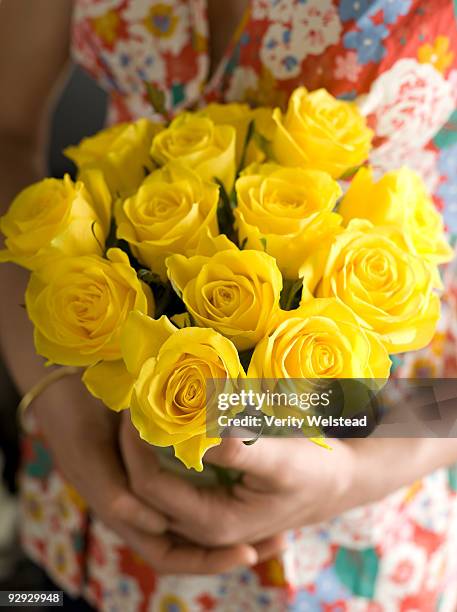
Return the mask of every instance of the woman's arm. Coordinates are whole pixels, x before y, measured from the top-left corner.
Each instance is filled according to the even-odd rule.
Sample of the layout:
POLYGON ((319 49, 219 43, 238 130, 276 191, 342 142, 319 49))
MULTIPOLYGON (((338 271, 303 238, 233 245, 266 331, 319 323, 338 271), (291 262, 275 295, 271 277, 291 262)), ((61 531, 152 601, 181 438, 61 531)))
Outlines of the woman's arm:
MULTIPOLYGON (((68 39, 71 11, 71 0, 6 0, 0 4, 0 80, 2 91, 0 98, 0 213, 4 213, 13 197, 20 189, 44 176, 44 157, 52 102, 59 82, 63 80, 68 62, 68 39)), ((125 477, 116 453, 117 425, 108 411, 102 411, 85 392, 78 380, 74 378, 56 384, 35 401, 41 429, 47 438, 60 466, 97 510, 111 522, 119 523, 125 508, 141 517, 136 526, 144 526, 144 521, 149 521, 149 529, 161 531, 165 528, 165 520, 156 512, 151 513, 128 493, 125 486, 125 477), (105 509, 100 497, 109 494, 105 509)), ((0 268, 0 342, 3 357, 20 393, 23 394, 48 373, 44 366, 44 360, 36 354, 33 344, 33 328, 22 305, 29 273, 13 264, 2 264, 0 268)))
MULTIPOLYGON (((0 80, 2 92, 0 99, 0 214, 4 214, 13 197, 21 188, 43 176, 45 143, 53 97, 51 92, 56 92, 56 83, 64 76, 68 58, 68 36, 72 2, 68 0, 6 0, 0 4, 0 80)), ((23 394, 44 375, 43 360, 36 355, 33 349, 32 330, 24 309, 20 306, 23 302, 28 273, 12 265, 1 265, 0 270, 0 284, 2 288, 0 318, 0 333, 2 353, 18 388, 23 394)))
MULTIPOLYGON (((256 562, 258 555, 252 547, 243 545, 221 550, 207 550, 198 546, 176 544, 163 533, 168 525, 163 515, 142 502, 130 492, 125 472, 118 451, 118 427, 116 417, 88 394, 76 376, 56 383, 42 394, 33 404, 42 431, 61 470, 77 488, 92 509, 135 550, 158 571, 173 573, 185 572, 204 573, 221 572, 236 566, 256 562)), ((1 0, 0 5, 0 198, 0 215, 5 212, 11 200, 22 187, 44 176, 44 153, 55 92, 65 76, 69 55, 69 38, 72 0, 1 0)), ((32 327, 22 306, 29 273, 13 265, 3 264, 0 268, 0 348, 20 393, 25 393, 48 372, 34 350, 32 327)))

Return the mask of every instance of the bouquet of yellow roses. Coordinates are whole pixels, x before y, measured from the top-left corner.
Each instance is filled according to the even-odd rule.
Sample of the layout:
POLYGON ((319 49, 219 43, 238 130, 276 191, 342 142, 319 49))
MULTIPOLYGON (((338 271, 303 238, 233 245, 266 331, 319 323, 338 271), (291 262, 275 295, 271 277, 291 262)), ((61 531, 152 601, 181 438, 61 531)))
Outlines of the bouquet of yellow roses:
POLYGON ((207 379, 234 381, 246 378, 288 379, 389 378, 392 354, 420 349, 431 341, 440 313, 438 265, 451 259, 442 220, 418 175, 404 167, 375 180, 367 161, 373 135, 355 104, 337 100, 324 90, 309 92, 300 87, 292 94, 286 111, 235 104, 213 104, 194 112, 183 112, 167 125, 144 119, 111 127, 65 151, 78 167, 78 178, 46 179, 23 190, 0 221, 6 243, 0 261, 12 261, 32 271, 24 302, 33 325, 36 351, 51 363, 80 367, 83 383, 112 410, 130 409, 132 421, 144 440, 159 447, 174 447, 175 455, 189 468, 201 470, 204 452, 222 440, 206 434, 207 379))

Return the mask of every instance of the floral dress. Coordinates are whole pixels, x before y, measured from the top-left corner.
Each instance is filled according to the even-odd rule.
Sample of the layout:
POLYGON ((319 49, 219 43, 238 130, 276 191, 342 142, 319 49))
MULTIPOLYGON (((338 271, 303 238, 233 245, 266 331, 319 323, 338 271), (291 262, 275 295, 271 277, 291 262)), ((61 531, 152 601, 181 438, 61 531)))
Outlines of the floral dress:
MULTIPOLYGON (((202 101, 247 101, 251 103, 284 106, 292 89, 302 84, 311 89, 324 87, 339 98, 356 99, 377 134, 371 161, 378 173, 407 164, 423 175, 451 232, 457 233, 457 0, 253 0, 215 73, 209 80, 207 0, 74 0, 73 56, 110 95, 110 122, 155 115, 147 97, 146 82, 160 95, 170 115, 202 101)), ((112 612, 240 612, 259 611, 340 612, 455 611, 457 579, 457 469, 443 469, 377 503, 357 508, 327 523, 291 531, 288 548, 282 556, 249 569, 241 569, 219 576, 159 576, 95 517, 88 514, 83 499, 63 480, 38 432, 25 438, 22 480, 23 538, 26 551, 70 594, 83 595, 100 610, 112 612)), ((451 265, 447 271, 443 316, 437 335, 428 348, 408 356, 398 367, 401 376, 457 376, 457 285, 451 265)))

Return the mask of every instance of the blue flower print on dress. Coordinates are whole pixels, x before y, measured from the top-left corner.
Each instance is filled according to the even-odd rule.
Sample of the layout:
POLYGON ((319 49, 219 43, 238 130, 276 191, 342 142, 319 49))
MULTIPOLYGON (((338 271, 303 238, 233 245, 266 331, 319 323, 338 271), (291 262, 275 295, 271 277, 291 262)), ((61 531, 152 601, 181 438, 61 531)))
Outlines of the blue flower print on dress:
POLYGON ((343 22, 353 20, 357 21, 367 13, 367 11, 371 11, 373 0, 341 0, 339 7, 339 11, 340 17, 343 22))
POLYGON ((446 225, 451 233, 457 234, 457 179, 455 178, 441 184, 438 189, 437 193, 444 203, 443 217, 446 225))
POLYGON ((455 178, 457 179, 457 142, 456 144, 441 150, 438 162, 438 167, 441 173, 445 175, 448 179, 455 178))
POLYGON ((384 22, 388 24, 392 24, 396 22, 399 17, 407 14, 410 8, 412 0, 341 0, 339 8, 340 17, 343 22, 353 20, 359 22, 363 17, 367 17, 375 14, 382 10, 384 22))
POLYGON ((444 177, 444 181, 438 186, 437 195, 443 200, 444 206, 443 214, 444 220, 451 233, 457 233, 457 143, 449 147, 442 149, 438 160, 438 168, 440 172, 444 177))
POLYGON ((286 608, 290 612, 322 612, 322 608, 318 598, 314 595, 305 590, 304 590, 297 593, 293 602, 286 608))
POLYGON ((330 604, 333 602, 344 600, 345 601, 349 600, 350 596, 349 590, 342 584, 337 575, 334 568, 330 567, 323 570, 316 579, 316 593, 321 603, 330 604))
POLYGON ((344 46, 349 49, 353 49, 357 51, 358 59, 361 64, 366 64, 370 62, 379 62, 383 57, 386 51, 382 41, 388 36, 388 29, 383 25, 375 25, 368 19, 364 19, 359 24, 362 30, 349 32, 344 36, 344 46))
POLYGON ((392 24, 396 22, 400 16, 406 15, 410 9, 412 0, 383 0, 380 2, 375 3, 378 4, 380 9, 382 8, 384 16, 384 22, 388 24, 392 24))
POLYGON ((337 98, 341 100, 350 101, 354 101, 358 96, 357 91, 355 90, 349 90, 351 91, 344 92, 338 95, 337 98))

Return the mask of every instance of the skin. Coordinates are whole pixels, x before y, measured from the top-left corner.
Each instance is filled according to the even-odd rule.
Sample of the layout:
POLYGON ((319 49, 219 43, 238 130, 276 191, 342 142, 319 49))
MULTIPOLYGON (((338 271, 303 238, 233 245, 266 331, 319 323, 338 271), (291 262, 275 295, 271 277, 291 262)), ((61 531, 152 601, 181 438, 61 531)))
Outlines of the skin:
POLYGON ((121 447, 133 489, 141 498, 166 514, 171 529, 183 536, 210 546, 229 545, 238 542, 258 542, 274 534, 329 520, 352 508, 374 502, 423 477, 432 471, 455 461, 457 457, 456 440, 416 439, 359 439, 347 441, 330 440, 331 452, 304 439, 259 438, 253 446, 245 446, 240 439, 225 439, 220 446, 210 449, 205 456, 206 462, 245 473, 241 482, 231 492, 223 488, 200 489, 160 469, 154 449, 140 439, 130 421, 129 413, 124 413, 121 431, 121 447))
POLYGON ((208 0, 207 6, 210 35, 210 47, 209 51, 210 59, 210 78, 217 69, 221 60, 230 42, 237 27, 240 23, 249 4, 249 0, 231 0, 228 4, 219 0, 208 0))
MULTIPOLYGON (((287 529, 322 521, 353 507, 374 501, 438 468, 457 461, 457 446, 453 440, 359 440, 346 443, 334 441, 331 453, 303 441, 263 439, 248 448, 232 439, 208 453, 208 460, 216 464, 242 470, 246 476, 231 495, 225 489, 200 490, 158 469, 153 449, 141 442, 125 414, 120 428, 119 417, 110 413, 86 392, 78 379, 74 377, 63 380, 49 388, 35 401, 33 408, 59 468, 85 499, 91 511, 95 513, 160 573, 219 573, 243 565, 250 565, 279 553, 285 544, 281 535, 287 529), (396 470, 385 468, 395 464, 396 470)), ((0 4, 0 81, 5 95, 0 96, 0 212, 4 212, 14 195, 23 187, 44 176, 43 154, 49 125, 49 115, 56 91, 65 76, 68 59, 71 0, 3 0, 0 4)), ((28 274, 15 266, 3 264, 0 268, 0 287, 7 287, 0 302, 0 340, 3 357, 20 392, 24 393, 46 374, 43 362, 35 353, 32 340, 32 329, 22 305, 28 274)), ((210 25, 212 33, 212 67, 216 66, 247 1, 224 3, 224 19, 218 18, 217 0, 210 0, 210 25)))

